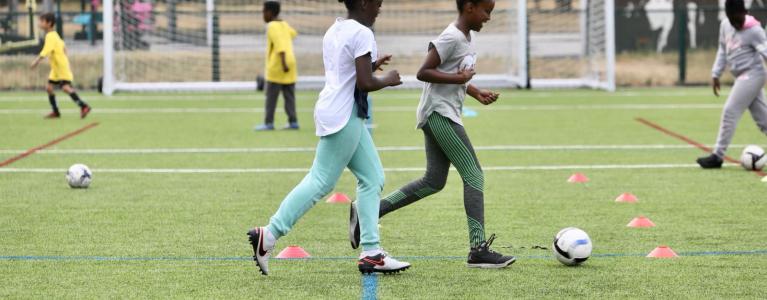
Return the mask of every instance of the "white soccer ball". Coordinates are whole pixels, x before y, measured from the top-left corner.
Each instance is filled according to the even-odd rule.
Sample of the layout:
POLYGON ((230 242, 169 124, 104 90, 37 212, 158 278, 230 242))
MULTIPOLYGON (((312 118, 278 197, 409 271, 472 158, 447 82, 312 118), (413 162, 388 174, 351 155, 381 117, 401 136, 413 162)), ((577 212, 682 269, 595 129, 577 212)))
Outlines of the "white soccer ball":
POLYGON ((743 151, 741 158, 741 164, 746 170, 753 171, 760 171, 764 168, 767 163, 767 157, 765 157, 765 151, 761 147, 754 145, 748 145, 743 151))
POLYGON ((586 261, 590 256, 592 252, 592 243, 587 233, 580 229, 573 227, 569 227, 559 231, 554 239, 552 248, 555 256, 561 263, 570 266, 576 266, 586 261))
POLYGON ((73 188, 88 188, 92 180, 93 176, 90 170, 86 165, 82 164, 75 164, 70 167, 67 172, 66 176, 69 186, 73 188))
POLYGON ((461 71, 467 69, 475 69, 476 64, 477 60, 476 55, 475 53, 471 53, 473 54, 466 55, 463 59, 459 65, 459 71, 461 71))

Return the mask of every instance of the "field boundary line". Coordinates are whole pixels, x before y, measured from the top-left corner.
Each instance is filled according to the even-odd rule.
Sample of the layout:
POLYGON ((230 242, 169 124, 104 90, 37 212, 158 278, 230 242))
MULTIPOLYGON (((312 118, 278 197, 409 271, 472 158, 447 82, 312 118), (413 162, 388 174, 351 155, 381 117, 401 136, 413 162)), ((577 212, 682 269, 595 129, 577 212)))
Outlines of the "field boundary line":
MULTIPOLYGON (((41 149, 37 154, 87 154, 102 155, 137 154, 202 154, 275 153, 316 152, 316 147, 262 147, 240 148, 214 148, 148 148, 82 149, 41 149)), ((499 145, 475 146, 474 150, 481 151, 568 151, 572 150, 579 151, 595 151, 603 150, 607 151, 654 150, 697 149, 692 145, 679 145, 649 144, 647 145, 499 145)), ((380 152, 424 151, 422 146, 381 146, 376 149, 380 152)), ((14 154, 26 151, 17 149, 0 149, 0 154, 14 154)), ((746 145, 731 145, 731 148, 742 148, 746 145)))
MULTIPOLYGON (((153 174, 199 174, 222 173, 305 173, 310 170, 307 168, 143 168, 127 169, 105 168, 92 168, 93 171, 99 173, 130 173, 153 174)), ((617 170, 640 169, 671 169, 694 168, 699 166, 696 164, 608 164, 604 165, 541 165, 519 166, 493 166, 483 167, 483 171, 547 171, 570 170, 617 170)), ((65 171, 65 168, 0 168, 0 173, 57 173, 65 171)), ((398 167, 393 168, 384 168, 384 172, 422 172, 426 169, 422 167, 398 167)), ((452 167, 450 171, 456 171, 452 167)))
POLYGON ((59 137, 46 143, 42 145, 31 148, 22 153, 19 154, 4 161, 0 162, 0 168, 2 168, 24 158, 37 152, 48 147, 55 145, 65 140, 69 139, 82 133, 94 127, 99 125, 98 121, 87 125, 76 130, 59 137))
MULTIPOLYGON (((49 256, 43 255, 0 255, 0 261, 118 261, 122 262, 131 261, 143 262, 160 261, 197 261, 201 262, 208 261, 252 261, 253 257, 191 257, 149 256, 141 257, 123 256, 61 256, 53 255, 49 256)), ((676 252, 681 257, 724 256, 767 255, 767 249, 757 249, 755 250, 719 250, 676 252)), ((304 261, 316 260, 321 261, 348 260, 357 260, 359 257, 349 256, 313 256, 307 258, 289 259, 271 258, 280 261, 291 261, 295 260, 304 261)), ((399 259, 406 260, 465 260, 466 256, 398 256, 399 259)), ((591 257, 600 258, 644 257, 647 253, 595 253, 591 257)), ((552 255, 530 255, 519 257, 525 259, 553 259, 552 255)))
MULTIPOLYGON (((702 104, 617 104, 551 105, 542 104, 540 105, 496 105, 492 107, 467 107, 475 110, 484 111, 545 111, 568 110, 684 110, 707 109, 721 109, 721 105, 700 103, 702 104)), ((264 113, 264 108, 246 108, 196 107, 179 108, 168 107, 164 108, 99 108, 98 114, 132 114, 136 113, 149 114, 166 114, 193 113, 204 114, 227 113, 264 113)), ((416 110, 417 106, 380 106, 373 109, 374 112, 412 112, 416 110)), ((0 109, 0 114, 38 114, 43 113, 46 109, 32 109, 20 108, 18 109, 0 109)), ((313 108, 300 108, 296 111, 304 113, 313 112, 313 108)), ((61 112, 68 113, 73 113, 78 111, 74 109, 65 109, 61 112)))
MULTIPOLYGON (((643 118, 635 118, 636 121, 656 130, 662 133, 675 138, 698 148, 704 151, 704 152, 711 153, 713 149, 694 140, 681 134, 677 133, 658 124, 650 121, 643 118)), ((740 161, 728 156, 723 156, 724 160, 736 164, 740 164, 740 161)), ((764 178, 767 174, 761 171, 752 171, 757 175, 764 178)))

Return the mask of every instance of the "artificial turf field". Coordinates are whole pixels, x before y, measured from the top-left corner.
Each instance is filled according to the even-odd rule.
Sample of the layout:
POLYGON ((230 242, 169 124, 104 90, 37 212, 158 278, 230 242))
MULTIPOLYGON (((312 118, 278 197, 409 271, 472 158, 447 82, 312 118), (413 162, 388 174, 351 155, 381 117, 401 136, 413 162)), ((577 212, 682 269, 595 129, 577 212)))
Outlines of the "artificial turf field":
MULTIPOLYGON (((0 168, 0 298, 246 298, 269 299, 324 298, 434 298, 766 298, 767 236, 764 229, 766 184, 757 175, 732 164, 714 172, 695 168, 694 159, 705 152, 634 119, 642 118, 699 143, 713 144, 724 97, 715 98, 707 88, 623 90, 612 94, 598 91, 503 91, 499 102, 486 108, 468 99, 477 116, 463 119, 485 172, 486 230, 498 234, 494 249, 519 257, 512 267, 500 270, 468 269, 465 265, 468 243, 460 177, 453 170, 444 191, 381 219, 382 244, 391 254, 414 264, 410 270, 395 276, 362 277, 356 269, 357 251, 350 249, 347 237, 348 205, 319 202, 277 246, 300 245, 313 256, 307 260, 270 260, 270 277, 261 276, 250 259, 252 254, 245 232, 252 226, 265 224, 289 190, 302 179, 313 158, 312 147, 316 144, 311 111, 317 92, 298 93, 302 130, 254 133, 251 128, 262 120, 263 94, 246 93, 218 94, 121 94, 110 98, 83 93, 95 109, 86 120, 80 120, 71 101, 59 93, 62 120, 42 120, 47 108, 45 93, 0 93, 0 162, 92 123, 99 125, 0 168), (565 267, 538 246, 549 247, 554 233, 571 225, 588 231, 594 243, 594 256, 581 267, 565 267), (94 171, 94 182, 88 190, 70 190, 63 176, 67 167, 75 163, 85 163, 94 171), (652 259, 643 257, 659 245, 668 245, 681 256, 675 259, 652 259), (627 222, 640 214, 648 217, 658 226, 640 229, 626 227, 627 222), (615 196, 628 191, 640 197, 637 204, 614 203, 615 196), (583 172, 592 180, 584 185, 566 182, 574 172, 583 172)), ((389 91, 374 93, 374 138, 387 173, 385 194, 420 176, 425 165, 421 132, 414 130, 419 91, 389 91)), ((737 158, 744 144, 767 144, 748 115, 744 115, 729 155, 737 158)), ((354 196, 354 178, 347 171, 335 189, 354 196)), ((283 126, 284 114, 278 110, 276 126, 283 126)))

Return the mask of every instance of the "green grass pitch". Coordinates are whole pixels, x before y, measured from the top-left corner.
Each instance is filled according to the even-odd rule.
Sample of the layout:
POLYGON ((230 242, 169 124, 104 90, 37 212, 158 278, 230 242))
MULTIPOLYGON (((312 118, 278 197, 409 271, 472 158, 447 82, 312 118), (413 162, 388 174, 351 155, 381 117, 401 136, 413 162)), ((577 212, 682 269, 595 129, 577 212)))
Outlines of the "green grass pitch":
MULTIPOLYGON (((765 185, 759 177, 732 164, 719 171, 702 171, 692 164, 704 152, 634 120, 641 117, 703 144, 713 144, 724 98, 715 98, 708 89, 626 89, 613 94, 597 91, 503 91, 499 102, 486 108, 469 99, 467 105, 479 114, 464 121, 486 175, 486 229, 498 235, 494 249, 518 256, 516 264, 504 270, 478 270, 465 267, 468 241, 459 174, 452 171, 445 191, 381 219, 382 244, 392 255, 408 259, 414 267, 398 276, 379 276, 375 292, 380 299, 539 298, 766 298, 767 259, 765 185), (581 267, 565 267, 539 246, 549 247, 554 233, 571 225, 587 230, 594 242, 594 256, 581 267), (681 255, 675 259, 652 259, 643 257, 658 245, 668 245, 681 255), (628 228, 625 224, 638 215, 648 216, 657 226, 643 229, 628 228), (615 196, 628 191, 640 197, 637 204, 614 203, 615 196), (568 184, 566 180, 573 172, 583 172, 592 180, 586 184, 568 184)), ((308 260, 271 260, 271 276, 261 276, 248 256, 252 255, 245 232, 252 226, 265 224, 283 198, 302 177, 313 159, 312 147, 316 144, 311 111, 317 92, 298 93, 302 131, 255 133, 251 128, 262 120, 263 94, 248 93, 210 94, 121 94, 110 98, 86 93, 82 96, 95 107, 90 118, 81 121, 66 95, 58 95, 64 118, 52 121, 41 119, 47 109, 45 93, 0 93, 0 162, 93 122, 99 126, 0 169, 0 298, 165 298, 352 299, 363 297, 363 277, 358 274, 347 238, 348 205, 318 203, 277 246, 300 245, 314 257, 308 260), (63 179, 66 167, 81 162, 94 169, 94 182, 88 190, 71 190, 63 179)), ((374 92, 374 137, 387 173, 385 194, 420 176, 425 164, 421 132, 414 129, 419 90, 374 92)), ((744 144, 767 144, 748 115, 744 116, 729 155, 738 157, 744 144)), ((352 174, 345 173, 335 189, 353 196, 355 184, 352 174)), ((278 109, 278 127, 284 125, 284 114, 278 109)))

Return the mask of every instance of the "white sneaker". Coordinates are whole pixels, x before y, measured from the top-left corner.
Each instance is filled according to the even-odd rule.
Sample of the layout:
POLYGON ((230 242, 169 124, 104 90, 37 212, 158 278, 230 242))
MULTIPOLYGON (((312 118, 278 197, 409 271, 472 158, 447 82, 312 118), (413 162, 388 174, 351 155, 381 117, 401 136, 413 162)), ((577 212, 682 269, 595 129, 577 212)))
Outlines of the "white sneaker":
POLYGON ((375 272, 387 274, 396 273, 407 269, 411 266, 410 263, 399 261, 389 256, 385 251, 381 250, 379 253, 373 256, 367 256, 361 255, 358 264, 359 271, 364 274, 370 274, 375 272))
POLYGON ((273 250, 274 246, 270 247, 266 247, 264 240, 266 237, 267 232, 265 227, 256 227, 248 232, 249 240, 254 252, 253 259, 259 268, 260 272, 264 275, 268 275, 268 261, 271 254, 273 250))

